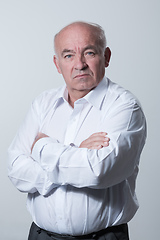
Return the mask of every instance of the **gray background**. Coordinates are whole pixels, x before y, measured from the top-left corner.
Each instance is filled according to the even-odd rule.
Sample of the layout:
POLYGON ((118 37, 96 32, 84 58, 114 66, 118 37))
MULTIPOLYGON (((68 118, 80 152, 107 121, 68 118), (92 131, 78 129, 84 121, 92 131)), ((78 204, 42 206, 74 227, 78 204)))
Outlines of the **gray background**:
POLYGON ((110 66, 107 70, 107 75, 111 80, 116 82, 133 92, 140 100, 147 118, 148 126, 148 136, 147 143, 143 152, 140 165, 140 171, 137 183, 137 192, 140 204, 140 208, 134 219, 129 223, 131 240, 146 239, 144 240, 158 239, 159 217, 160 212, 159 205, 160 201, 159 184, 159 173, 160 169, 159 150, 159 130, 160 116, 159 109, 160 49, 160 29, 159 25, 160 21, 160 0, 115 0, 83 0, 79 1, 75 0, 0 0, 0 79, 1 83, 0 94, 0 132, 1 134, 0 143, 0 234, 2 240, 27 240, 28 230, 30 226, 31 219, 26 209, 26 195, 17 191, 7 178, 7 149, 26 113, 34 97, 44 90, 62 85, 63 83, 62 77, 57 73, 52 61, 53 51, 53 38, 55 33, 61 28, 72 21, 81 20, 95 22, 101 25, 105 30, 108 41, 108 45, 112 51, 112 56, 110 66))

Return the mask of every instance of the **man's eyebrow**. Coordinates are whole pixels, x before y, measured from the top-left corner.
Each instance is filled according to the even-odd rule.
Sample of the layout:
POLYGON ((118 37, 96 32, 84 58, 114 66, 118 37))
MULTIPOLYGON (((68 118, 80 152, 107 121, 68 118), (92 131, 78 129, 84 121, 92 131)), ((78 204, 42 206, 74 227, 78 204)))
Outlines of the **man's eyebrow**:
POLYGON ((82 50, 85 51, 89 49, 91 49, 97 51, 97 47, 94 45, 89 45, 87 46, 82 50))
POLYGON ((65 53, 76 53, 72 50, 68 49, 63 49, 62 53, 61 54, 62 57, 65 53))
MULTIPOLYGON (((98 50, 96 46, 94 45, 86 45, 88 46, 84 47, 83 52, 87 51, 85 50, 91 49, 97 52, 98 50)), ((75 51, 70 49, 63 49, 63 52, 62 50, 61 56, 64 56, 64 54, 69 53, 75 53, 75 51)))

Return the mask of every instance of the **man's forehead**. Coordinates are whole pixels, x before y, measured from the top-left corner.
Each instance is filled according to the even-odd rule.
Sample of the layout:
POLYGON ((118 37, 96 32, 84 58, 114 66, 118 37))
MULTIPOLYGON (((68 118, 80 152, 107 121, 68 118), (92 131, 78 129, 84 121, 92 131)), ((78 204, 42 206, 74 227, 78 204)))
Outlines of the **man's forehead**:
POLYGON ((89 41, 94 41, 94 39, 98 38, 98 33, 96 34, 95 28, 94 30, 92 26, 90 26, 83 24, 84 25, 78 24, 74 24, 66 27, 59 32, 56 37, 57 42, 62 41, 62 40, 67 42, 68 41, 72 40, 73 41, 79 40, 79 41, 83 40, 82 41, 86 39, 87 41, 89 38, 89 41))
POLYGON ((100 52, 102 47, 99 40, 99 32, 95 27, 88 24, 71 24, 63 29, 56 35, 55 42, 55 50, 58 54, 59 51, 60 55, 64 49, 74 50, 75 49, 79 48, 83 49, 86 47, 87 49, 89 45, 91 45, 98 49, 99 49, 100 52))
POLYGON ((86 35, 84 32, 80 33, 74 32, 71 33, 67 32, 69 33, 59 35, 59 38, 57 40, 57 46, 61 48, 71 49, 78 48, 88 48, 90 46, 92 48, 94 48, 96 46, 97 40, 94 35, 87 33, 86 35))

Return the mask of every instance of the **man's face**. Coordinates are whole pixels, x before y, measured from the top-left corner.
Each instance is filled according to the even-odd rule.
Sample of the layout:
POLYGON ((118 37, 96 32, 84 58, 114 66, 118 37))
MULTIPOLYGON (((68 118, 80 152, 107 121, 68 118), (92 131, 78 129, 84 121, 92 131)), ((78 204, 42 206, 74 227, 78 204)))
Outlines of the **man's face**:
POLYGON ((82 26, 77 25, 75 26, 70 26, 69 28, 65 29, 61 32, 56 40, 56 50, 57 56, 54 56, 54 61, 59 73, 61 73, 66 83, 69 94, 73 93, 79 95, 80 91, 84 97, 87 93, 91 90, 96 87, 103 78, 105 72, 106 60, 105 54, 103 50, 98 45, 96 36, 92 32, 90 28, 82 26))

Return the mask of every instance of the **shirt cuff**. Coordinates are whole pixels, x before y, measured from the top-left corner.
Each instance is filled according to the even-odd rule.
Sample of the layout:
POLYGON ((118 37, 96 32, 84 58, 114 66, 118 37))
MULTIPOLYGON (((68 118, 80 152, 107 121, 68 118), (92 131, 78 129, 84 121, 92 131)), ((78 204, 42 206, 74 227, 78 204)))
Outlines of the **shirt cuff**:
POLYGON ((52 143, 57 143, 59 142, 55 139, 49 137, 45 137, 40 139, 35 143, 35 144, 32 150, 32 154, 31 156, 35 161, 39 162, 39 161, 41 157, 41 152, 46 145, 52 143))

